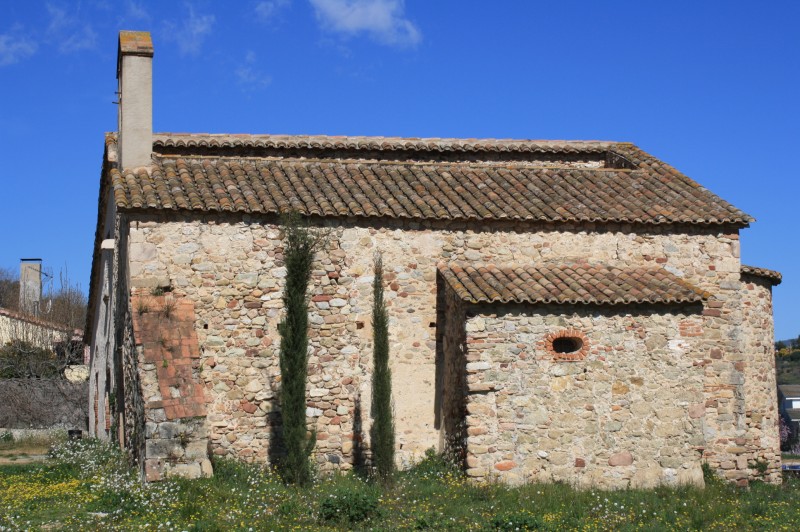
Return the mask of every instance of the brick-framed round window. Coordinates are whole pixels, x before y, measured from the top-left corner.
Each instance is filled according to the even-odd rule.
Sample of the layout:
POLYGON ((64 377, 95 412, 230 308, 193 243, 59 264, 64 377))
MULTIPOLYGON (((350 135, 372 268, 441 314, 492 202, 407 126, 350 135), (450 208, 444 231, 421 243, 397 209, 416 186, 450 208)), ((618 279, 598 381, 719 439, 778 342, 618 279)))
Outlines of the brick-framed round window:
POLYGON ((545 339, 545 348, 553 357, 556 361, 576 361, 583 360, 589 352, 589 344, 587 336, 583 332, 573 329, 567 329, 560 331, 548 334, 545 339))

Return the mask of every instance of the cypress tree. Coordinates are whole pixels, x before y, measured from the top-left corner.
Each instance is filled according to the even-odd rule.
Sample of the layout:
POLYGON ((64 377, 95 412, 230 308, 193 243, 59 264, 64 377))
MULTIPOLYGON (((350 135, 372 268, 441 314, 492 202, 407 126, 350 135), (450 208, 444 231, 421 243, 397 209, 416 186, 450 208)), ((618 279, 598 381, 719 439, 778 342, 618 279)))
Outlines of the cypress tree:
POLYGON ((284 257, 286 272, 283 300, 285 315, 278 328, 281 339, 280 351, 282 436, 286 454, 279 467, 285 482, 301 485, 307 485, 311 479, 311 467, 309 456, 315 444, 315 437, 307 437, 306 410, 306 389, 308 354, 308 287, 311 276, 313 256, 316 243, 306 227, 301 225, 299 215, 294 213, 284 219, 285 240, 284 245, 284 257))
POLYGON ((386 482, 390 480, 395 466, 394 461, 395 439, 391 392, 391 372, 389 366, 389 352, 388 313, 384 302, 382 257, 378 254, 374 260, 373 303, 372 320, 374 345, 373 350, 372 401, 372 413, 373 423, 371 429, 371 441, 373 466, 377 475, 380 480, 386 482))

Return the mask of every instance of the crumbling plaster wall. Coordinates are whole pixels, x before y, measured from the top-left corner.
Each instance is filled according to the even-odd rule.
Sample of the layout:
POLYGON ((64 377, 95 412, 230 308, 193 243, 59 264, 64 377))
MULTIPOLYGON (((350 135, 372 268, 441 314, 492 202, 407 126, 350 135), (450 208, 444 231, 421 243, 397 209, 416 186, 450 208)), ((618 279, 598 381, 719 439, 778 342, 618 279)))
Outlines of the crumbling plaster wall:
MULTIPOLYGON (((706 399, 721 399, 722 408, 706 408, 707 450, 713 466, 734 455, 717 441, 740 436, 744 411, 743 394, 729 398, 730 386, 741 388, 745 376, 735 365, 743 346, 738 231, 728 229, 693 227, 638 228, 627 224, 495 224, 385 220, 373 223, 351 219, 311 221, 327 231, 326 248, 318 253, 311 293, 311 354, 309 362, 309 422, 317 429, 316 455, 322 469, 350 467, 353 436, 354 396, 369 397, 369 369, 371 362, 371 278, 373 252, 382 251, 386 268, 386 298, 389 306, 393 379, 397 420, 398 459, 408 461, 440 442, 435 420, 436 366, 436 263, 442 260, 493 262, 497 264, 577 258, 596 260, 624 266, 632 264, 662 266, 716 296, 691 325, 703 341, 706 399), (703 329, 705 319, 716 325, 703 329)), ((282 236, 277 220, 230 214, 176 214, 138 215, 130 223, 130 276, 132 288, 171 287, 175 295, 195 301, 202 368, 200 375, 209 397, 207 423, 213 453, 260 461, 268 460, 279 378, 277 357, 282 281, 286 273, 282 261, 282 236)), ((367 428, 368 408, 362 413, 367 428)))

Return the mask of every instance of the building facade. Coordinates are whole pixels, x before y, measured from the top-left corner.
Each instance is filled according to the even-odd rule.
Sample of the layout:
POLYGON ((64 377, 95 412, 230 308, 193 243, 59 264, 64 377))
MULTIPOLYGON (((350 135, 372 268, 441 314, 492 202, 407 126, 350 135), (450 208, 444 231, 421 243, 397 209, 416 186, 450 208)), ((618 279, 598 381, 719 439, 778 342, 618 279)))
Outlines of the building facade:
POLYGON ((153 50, 148 33, 121 32, 119 53, 121 131, 106 135, 90 300, 92 429, 97 436, 121 440, 151 481, 173 474, 196 476, 212 474, 211 454, 269 463, 279 451, 280 424, 278 351, 284 277, 282 215, 297 211, 320 236, 309 295, 310 331, 307 419, 317 436, 314 458, 321 470, 350 470, 358 449, 368 449, 371 359, 372 262, 377 252, 384 258, 399 462, 410 463, 431 447, 452 453, 475 479, 561 480, 589 486, 616 487, 702 482, 702 462, 741 485, 756 477, 780 481, 770 292, 778 273, 740 265, 739 234, 753 219, 669 166, 629 143, 152 133, 150 72, 153 50))

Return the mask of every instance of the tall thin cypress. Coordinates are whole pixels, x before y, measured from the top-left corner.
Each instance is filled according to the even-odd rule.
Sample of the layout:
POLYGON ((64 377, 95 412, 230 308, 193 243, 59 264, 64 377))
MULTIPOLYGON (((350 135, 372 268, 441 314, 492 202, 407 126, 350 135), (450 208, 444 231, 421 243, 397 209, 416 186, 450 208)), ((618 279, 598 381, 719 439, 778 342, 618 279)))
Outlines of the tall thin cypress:
POLYGON ((395 436, 392 406, 391 373, 389 366, 389 350, 388 313, 384 302, 382 257, 378 254, 374 260, 373 303, 372 320, 374 345, 373 352, 372 399, 372 413, 371 442, 373 465, 378 478, 384 481, 389 481, 394 470, 395 436))
POLYGON ((285 241, 284 246, 284 258, 286 270, 285 284, 282 297, 285 313, 284 319, 279 325, 281 340, 280 350, 282 437, 287 452, 279 467, 285 482, 306 486, 311 480, 311 469, 309 457, 315 443, 315 437, 307 438, 306 411, 306 389, 308 354, 308 286, 310 282, 315 241, 307 228, 301 225, 299 215, 295 213, 284 218, 285 241))

